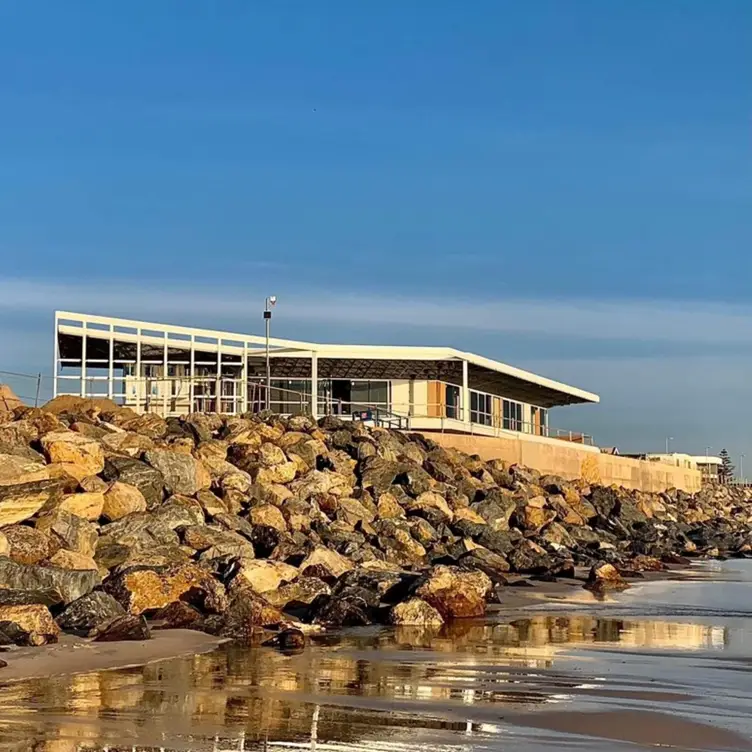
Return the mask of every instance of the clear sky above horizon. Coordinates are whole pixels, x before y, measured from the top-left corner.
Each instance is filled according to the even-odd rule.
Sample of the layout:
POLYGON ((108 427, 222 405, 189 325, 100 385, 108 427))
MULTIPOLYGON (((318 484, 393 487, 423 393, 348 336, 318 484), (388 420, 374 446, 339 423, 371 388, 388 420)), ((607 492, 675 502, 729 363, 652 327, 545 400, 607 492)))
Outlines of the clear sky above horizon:
POLYGON ((752 4, 746 0, 461 2, 302 0, 196 2, 4 0, 0 13, 0 370, 50 371, 51 312, 55 307, 233 329, 261 330, 260 308, 267 293, 281 297, 274 328, 279 335, 324 340, 455 345, 536 370, 602 394, 601 406, 560 411, 557 422, 594 433, 599 442, 637 451, 661 449, 669 435, 675 448, 702 454, 706 445, 752 455, 752 307, 749 296, 752 267, 752 4))

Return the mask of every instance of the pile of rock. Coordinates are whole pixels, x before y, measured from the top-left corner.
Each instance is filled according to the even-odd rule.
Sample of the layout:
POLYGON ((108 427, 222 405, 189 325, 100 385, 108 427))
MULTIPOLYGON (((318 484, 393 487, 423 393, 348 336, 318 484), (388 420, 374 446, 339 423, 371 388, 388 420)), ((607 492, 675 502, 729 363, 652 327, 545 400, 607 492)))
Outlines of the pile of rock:
POLYGON ((583 484, 443 449, 427 438, 328 418, 316 423, 303 415, 291 418, 195 414, 173 419, 67 398, 40 409, 17 407, 0 426, 0 643, 40 645, 56 639, 60 630, 101 640, 148 638, 150 628, 187 627, 242 640, 255 640, 260 627, 276 629, 307 624, 334 627, 383 623, 438 626, 451 619, 483 616, 488 602, 502 600, 511 576, 546 580, 574 576, 576 566, 592 568, 586 587, 597 593, 624 587, 624 577, 682 562, 686 556, 746 555, 752 548, 750 513, 743 497, 729 488, 711 489, 694 496, 682 493, 648 494, 583 484))

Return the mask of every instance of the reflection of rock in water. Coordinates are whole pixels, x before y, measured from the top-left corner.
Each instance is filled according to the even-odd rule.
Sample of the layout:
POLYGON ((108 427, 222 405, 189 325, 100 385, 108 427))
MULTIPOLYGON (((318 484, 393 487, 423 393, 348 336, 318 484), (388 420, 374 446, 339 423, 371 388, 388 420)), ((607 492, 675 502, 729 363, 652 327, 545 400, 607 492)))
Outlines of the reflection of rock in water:
MULTIPOLYGON (((16 741, 22 728, 39 752, 72 752, 80 750, 154 749, 214 749, 214 734, 221 730, 217 751, 236 750, 242 738, 245 750, 262 749, 265 740, 306 746, 314 739, 336 741, 342 750, 362 748, 369 738, 388 743, 388 734, 400 734, 402 746, 408 729, 467 732, 470 712, 476 717, 484 707, 498 719, 498 708, 540 705, 561 696, 562 687, 574 687, 577 681, 559 677, 552 684, 541 671, 552 666, 559 651, 574 645, 600 644, 612 646, 687 649, 712 647, 724 641, 722 628, 664 621, 605 619, 592 616, 538 615, 508 623, 463 622, 433 630, 405 628, 362 635, 329 635, 321 640, 326 643, 290 657, 271 649, 225 648, 214 653, 123 671, 110 671, 32 681, 0 688, 5 721, 0 721, 0 741, 16 741)), ((468 729, 475 735, 493 727, 473 719, 468 729)))

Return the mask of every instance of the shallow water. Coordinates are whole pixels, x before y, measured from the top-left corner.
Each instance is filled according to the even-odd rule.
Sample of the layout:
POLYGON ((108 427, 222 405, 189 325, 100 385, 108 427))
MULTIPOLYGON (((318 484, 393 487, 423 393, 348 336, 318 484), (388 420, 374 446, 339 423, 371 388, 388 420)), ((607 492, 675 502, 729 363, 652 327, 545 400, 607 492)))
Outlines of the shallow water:
POLYGON ((752 727, 752 561, 708 565, 691 581, 646 583, 605 604, 541 601, 513 611, 503 609, 484 622, 463 623, 435 634, 413 629, 371 629, 330 636, 298 655, 287 657, 273 650, 224 648, 207 655, 168 661, 138 669, 88 673, 0 686, 0 740, 3 749, 64 750, 287 750, 407 752, 469 752, 473 750, 635 750, 659 744, 684 749, 751 749, 752 727))

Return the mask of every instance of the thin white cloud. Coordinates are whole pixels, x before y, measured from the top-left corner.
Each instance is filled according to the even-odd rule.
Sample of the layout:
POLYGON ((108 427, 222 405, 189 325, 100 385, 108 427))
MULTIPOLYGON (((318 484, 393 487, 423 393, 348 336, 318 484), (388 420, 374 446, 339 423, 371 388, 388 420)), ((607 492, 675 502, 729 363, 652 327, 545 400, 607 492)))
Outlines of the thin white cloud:
MULTIPOLYGON (((287 320, 344 325, 410 326, 444 330, 471 330, 481 333, 497 333, 567 337, 586 340, 611 340, 709 344, 752 343, 752 307, 704 303, 627 300, 608 301, 537 299, 469 300, 417 294, 413 297, 377 296, 373 292, 357 294, 313 290, 284 294, 276 316, 287 320)), ((50 313, 56 308, 82 312, 156 320, 179 324, 184 317, 200 315, 208 328, 214 319, 236 319, 242 328, 263 296, 261 291, 243 290, 209 281, 205 286, 144 284, 107 281, 78 284, 31 280, 0 278, 0 311, 50 313)))

